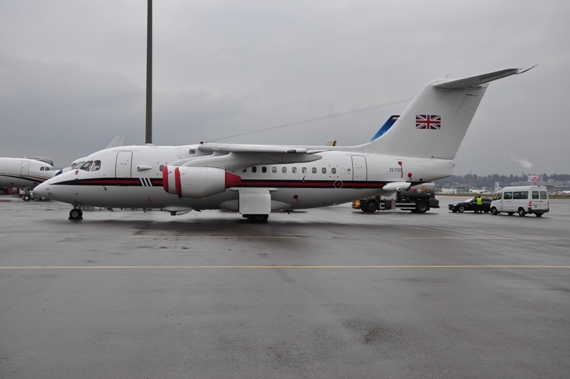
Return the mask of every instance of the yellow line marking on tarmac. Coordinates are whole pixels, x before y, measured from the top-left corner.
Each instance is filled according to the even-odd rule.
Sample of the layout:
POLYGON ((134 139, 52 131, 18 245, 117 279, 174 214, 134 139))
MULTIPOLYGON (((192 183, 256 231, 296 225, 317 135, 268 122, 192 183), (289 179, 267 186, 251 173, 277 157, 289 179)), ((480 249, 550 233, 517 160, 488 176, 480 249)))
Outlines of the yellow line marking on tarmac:
POLYGON ((431 237, 427 236, 423 237, 419 236, 411 236, 407 237, 404 237, 404 239, 425 240, 552 240, 552 238, 540 237, 451 237, 447 236, 435 237, 431 237))
POLYGON ((366 266, 358 265, 351 266, 351 265, 342 266, 316 265, 309 266, 299 265, 239 265, 192 265, 170 266, 136 266, 131 266, 0 266, 0 270, 5 270, 18 269, 22 270, 51 269, 570 269, 570 266, 532 265, 433 265, 370 265, 366 266))
POLYGON ((300 237, 294 236, 250 236, 228 235, 133 235, 129 238, 140 238, 159 239, 163 238, 170 239, 170 238, 177 239, 183 239, 187 238, 192 239, 295 239, 300 237))

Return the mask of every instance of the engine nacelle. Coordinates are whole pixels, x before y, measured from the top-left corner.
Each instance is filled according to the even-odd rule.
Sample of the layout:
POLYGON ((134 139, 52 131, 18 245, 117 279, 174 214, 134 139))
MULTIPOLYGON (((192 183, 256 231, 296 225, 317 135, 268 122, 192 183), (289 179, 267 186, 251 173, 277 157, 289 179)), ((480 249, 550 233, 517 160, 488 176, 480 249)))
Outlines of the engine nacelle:
POLYGON ((229 173, 222 169, 209 167, 167 166, 163 168, 163 187, 166 192, 178 195, 178 197, 200 198, 209 196, 224 192, 227 188, 239 186, 241 179, 239 176, 229 173))

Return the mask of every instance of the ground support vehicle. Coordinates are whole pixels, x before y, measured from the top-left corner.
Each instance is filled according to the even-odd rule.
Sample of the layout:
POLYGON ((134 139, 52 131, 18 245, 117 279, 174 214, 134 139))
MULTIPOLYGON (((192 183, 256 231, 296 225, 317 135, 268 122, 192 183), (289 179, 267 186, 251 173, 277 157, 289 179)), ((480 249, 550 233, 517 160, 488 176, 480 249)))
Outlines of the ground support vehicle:
POLYGON ((542 186, 513 186, 506 187, 496 192, 493 198, 490 211, 494 215, 504 212, 510 215, 516 213, 520 216, 525 216, 527 213, 536 215, 536 217, 540 217, 545 213, 549 212, 549 195, 546 187, 542 186))
POLYGON ((432 208, 439 208, 439 201, 435 197, 435 183, 425 183, 412 186, 407 190, 403 191, 397 191, 394 195, 388 196, 382 196, 378 195, 373 197, 357 200, 352 202, 352 208, 371 213, 378 211, 397 209, 410 211, 416 213, 424 213, 428 211, 432 208))

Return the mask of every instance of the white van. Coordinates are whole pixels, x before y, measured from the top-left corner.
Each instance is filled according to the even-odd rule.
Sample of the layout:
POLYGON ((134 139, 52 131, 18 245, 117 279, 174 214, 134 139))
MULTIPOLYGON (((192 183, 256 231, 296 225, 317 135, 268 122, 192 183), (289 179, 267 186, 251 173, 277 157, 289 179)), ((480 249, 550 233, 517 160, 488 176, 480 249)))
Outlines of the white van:
POLYGON ((505 212, 509 215, 512 215, 516 212, 520 216, 524 216, 528 213, 532 213, 539 217, 543 214, 549 212, 549 200, 547 188, 543 186, 513 186, 504 188, 495 193, 490 210, 493 215, 497 215, 498 213, 505 212))

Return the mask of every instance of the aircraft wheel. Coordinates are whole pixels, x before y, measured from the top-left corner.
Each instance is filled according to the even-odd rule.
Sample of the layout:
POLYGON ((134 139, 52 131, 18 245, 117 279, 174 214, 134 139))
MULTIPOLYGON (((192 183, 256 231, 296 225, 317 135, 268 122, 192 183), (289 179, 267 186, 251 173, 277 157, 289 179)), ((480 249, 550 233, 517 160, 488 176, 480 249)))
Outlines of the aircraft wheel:
POLYGON ((268 219, 268 215, 249 215, 248 217, 251 223, 267 223, 268 219))
POLYGON ((26 194, 22 196, 22 200, 25 201, 29 201, 31 200, 31 196, 28 194, 26 194))
POLYGON ((81 220, 82 218, 82 210, 75 208, 71 210, 69 214, 69 219, 72 220, 81 220))

